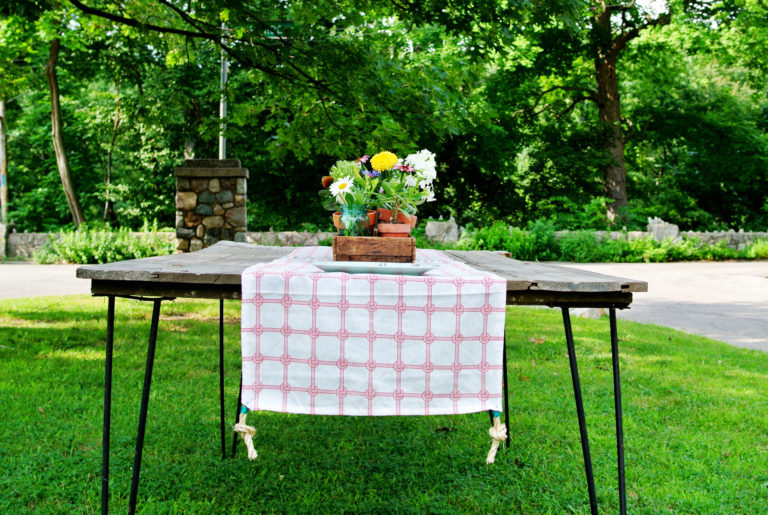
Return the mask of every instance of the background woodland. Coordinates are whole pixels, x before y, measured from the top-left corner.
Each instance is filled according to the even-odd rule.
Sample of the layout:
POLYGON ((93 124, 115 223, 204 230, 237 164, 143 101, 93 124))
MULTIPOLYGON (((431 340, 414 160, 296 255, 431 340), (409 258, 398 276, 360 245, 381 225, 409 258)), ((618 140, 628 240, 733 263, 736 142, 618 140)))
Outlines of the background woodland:
POLYGON ((217 155, 220 60, 223 52, 231 66, 226 87, 228 155, 249 168, 249 230, 327 228, 331 222, 317 195, 321 178, 336 159, 351 159, 387 148, 402 155, 427 147, 438 155, 437 202, 424 205, 420 216, 454 216, 461 225, 501 222, 524 227, 544 218, 558 229, 644 227, 647 216, 658 216, 685 229, 768 228, 768 14, 762 2, 739 0, 612 5, 597 1, 549 0, 538 2, 429 0, 197 1, 155 0, 18 0, 0 5, 0 128, 6 141, 3 212, 18 231, 49 231, 81 225, 138 228, 147 220, 172 227, 175 213, 173 171, 185 157, 210 158, 217 155))

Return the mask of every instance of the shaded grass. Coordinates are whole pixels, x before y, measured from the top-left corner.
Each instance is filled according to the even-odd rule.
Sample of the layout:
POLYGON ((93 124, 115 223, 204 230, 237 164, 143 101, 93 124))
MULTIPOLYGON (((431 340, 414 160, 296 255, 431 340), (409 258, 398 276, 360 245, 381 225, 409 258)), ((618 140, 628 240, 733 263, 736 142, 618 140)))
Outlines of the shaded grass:
MULTIPOLYGON (((248 463, 240 444, 238 458, 221 461, 218 437, 218 303, 212 300, 164 303, 151 396, 138 508, 147 513, 323 512, 462 512, 587 513, 589 508, 564 338, 559 310, 511 308, 507 320, 512 448, 500 452, 495 465, 486 467, 483 460, 489 446, 487 414, 429 417, 310 417, 262 412, 248 416, 255 428, 259 459, 248 463)), ((668 329, 622 321, 619 315, 627 478, 631 513, 765 513, 768 501, 768 355, 668 329)), ((0 513, 99 511, 103 370, 106 300, 74 296, 0 301, 0 403, 4 416, 0 423, 0 513)), ((114 512, 126 512, 151 304, 117 299, 111 466, 111 506, 114 512)), ((607 320, 573 320, 601 513, 618 511, 618 499, 610 350, 607 320)), ((226 303, 227 415, 234 416, 239 360, 238 303, 226 303)))

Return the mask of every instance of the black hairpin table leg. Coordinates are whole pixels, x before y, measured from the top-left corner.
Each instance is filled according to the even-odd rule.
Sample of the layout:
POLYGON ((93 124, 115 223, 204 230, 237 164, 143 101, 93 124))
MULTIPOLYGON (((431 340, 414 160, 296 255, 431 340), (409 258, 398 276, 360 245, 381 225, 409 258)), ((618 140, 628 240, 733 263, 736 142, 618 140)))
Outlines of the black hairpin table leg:
POLYGON ((220 429, 221 445, 222 459, 226 459, 226 446, 225 423, 224 386, 224 300, 220 298, 219 335, 219 389, 220 411, 220 429))
POLYGON ((109 295, 108 300, 107 331, 105 369, 104 403, 103 420, 103 433, 102 446, 101 495, 102 515, 108 514, 109 490, 109 462, 111 407, 112 374, 114 328, 115 297, 109 295))
POLYGON ((623 419, 621 395, 617 329, 615 308, 609 310, 613 372, 614 392, 616 433, 619 489, 620 501, 620 514, 625 515, 627 511, 624 456, 623 427, 623 419))
POLYGON ((586 476, 587 477, 588 489, 591 511, 593 515, 598 513, 594 479, 589 444, 582 398, 576 357, 570 319, 569 309, 566 307, 562 307, 562 312, 572 380, 577 411, 586 476))
POLYGON ((163 299, 155 299, 153 302, 153 310, 149 341, 146 362, 138 429, 133 469, 132 474, 129 504, 129 514, 134 514, 136 507, 138 487, 143 449, 150 389, 157 336, 161 303, 163 299))

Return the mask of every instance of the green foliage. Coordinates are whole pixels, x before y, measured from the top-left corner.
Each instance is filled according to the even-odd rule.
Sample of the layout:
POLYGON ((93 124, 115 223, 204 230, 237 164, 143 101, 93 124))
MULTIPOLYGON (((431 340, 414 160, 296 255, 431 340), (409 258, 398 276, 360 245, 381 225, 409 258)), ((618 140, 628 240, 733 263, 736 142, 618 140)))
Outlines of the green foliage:
POLYGON ((140 237, 123 228, 116 230, 83 228, 79 230, 52 235, 46 245, 35 253, 34 260, 40 263, 58 263, 62 262, 84 264, 105 263, 124 260, 171 254, 174 249, 174 240, 158 232, 156 222, 150 227, 146 225, 142 228, 145 234, 140 237))
MULTIPOLYGON (((604 212, 605 130, 590 99, 594 85, 592 51, 597 41, 585 22, 590 3, 550 1, 519 6, 503 2, 436 2, 395 4, 376 2, 205 2, 195 6, 196 27, 188 27, 167 4, 130 0, 121 5, 105 2, 99 7, 121 16, 140 13, 157 25, 198 30, 218 26, 223 15, 233 36, 256 44, 236 44, 226 91, 229 107, 226 129, 229 154, 250 169, 248 200, 249 230, 294 229, 305 223, 326 224, 318 181, 336 160, 392 148, 404 154, 426 147, 434 151, 440 166, 435 185, 437 201, 419 206, 420 218, 453 215, 461 225, 491 226, 496 220, 522 228, 543 217, 560 229, 608 229, 604 212), (284 20, 265 28, 262 20, 284 20)), ((50 37, 62 38, 58 68, 66 143, 76 189, 89 221, 101 220, 107 199, 114 203, 110 226, 137 228, 146 217, 171 226, 175 217, 173 172, 187 153, 199 158, 214 157, 220 125, 217 117, 219 50, 209 40, 158 33, 85 15, 67 3, 13 2, 0 8, 0 95, 8 100, 10 218, 20 231, 48 231, 71 227, 50 139, 50 105, 42 74, 50 37)), ((766 94, 768 31, 763 6, 740 2, 714 6, 694 17, 677 16, 669 27, 644 31, 622 54, 619 69, 628 173, 629 208, 622 226, 640 228, 648 216, 660 216, 684 229, 765 228, 768 224, 768 98, 766 94)), ((634 6, 623 14, 639 24, 644 20, 642 9, 634 6)), ((573 242, 574 251, 588 247, 589 241, 573 242)), ((531 253, 520 243, 520 255, 531 253)))
POLYGON ((768 239, 760 239, 747 246, 747 247, 743 252, 743 257, 749 259, 768 259, 768 239))
POLYGON ((454 248, 461 250, 501 250, 509 252, 512 258, 531 261, 606 262, 658 262, 703 260, 712 261, 734 259, 765 259, 768 255, 768 241, 759 239, 748 244, 744 249, 739 251, 729 248, 723 240, 714 245, 703 244, 698 238, 683 238, 680 242, 669 239, 658 242, 649 236, 632 240, 625 237, 611 239, 607 233, 600 234, 594 231, 569 231, 556 238, 553 222, 539 220, 529 225, 528 230, 511 228, 500 222, 476 229, 470 227, 454 248))

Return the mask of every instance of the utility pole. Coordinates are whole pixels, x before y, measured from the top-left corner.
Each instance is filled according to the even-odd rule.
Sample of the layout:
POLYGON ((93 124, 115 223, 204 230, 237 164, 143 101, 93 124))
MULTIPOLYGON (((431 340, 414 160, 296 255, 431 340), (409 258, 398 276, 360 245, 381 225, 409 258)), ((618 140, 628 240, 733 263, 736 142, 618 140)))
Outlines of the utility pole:
MULTIPOLYGON (((226 54, 223 47, 221 51, 220 72, 220 96, 219 113, 220 121, 219 144, 219 160, 226 159, 226 141, 225 132, 226 128, 225 119, 227 114, 226 89, 228 70, 228 63, 226 58, 226 54)), ((221 43, 223 46, 226 42, 224 35, 226 30, 226 26, 223 22, 221 26, 222 32, 221 43)))

